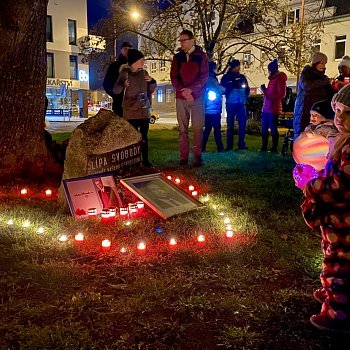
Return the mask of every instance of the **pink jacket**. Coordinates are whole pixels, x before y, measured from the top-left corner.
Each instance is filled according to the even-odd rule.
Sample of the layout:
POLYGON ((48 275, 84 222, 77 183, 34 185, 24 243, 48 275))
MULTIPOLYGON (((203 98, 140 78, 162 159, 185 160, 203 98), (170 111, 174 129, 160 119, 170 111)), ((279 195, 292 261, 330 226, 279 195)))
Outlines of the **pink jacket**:
POLYGON ((278 115, 282 113, 282 100, 286 94, 286 85, 287 77, 285 73, 281 72, 277 72, 277 73, 269 77, 269 81, 268 86, 264 92, 264 98, 262 112, 265 113, 275 114, 278 115))

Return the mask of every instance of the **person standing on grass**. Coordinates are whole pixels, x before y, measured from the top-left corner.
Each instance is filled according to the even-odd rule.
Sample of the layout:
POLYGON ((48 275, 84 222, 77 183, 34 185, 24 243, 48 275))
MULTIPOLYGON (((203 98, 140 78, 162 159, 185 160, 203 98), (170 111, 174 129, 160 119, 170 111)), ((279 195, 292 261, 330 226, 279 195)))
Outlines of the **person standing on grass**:
POLYGON ((350 83, 350 56, 344 56, 338 66, 339 74, 340 74, 332 83, 332 87, 335 92, 338 92, 341 88, 350 83))
POLYGON ((301 73, 298 85, 298 91, 295 104, 293 120, 294 140, 304 131, 310 120, 310 110, 313 104, 319 101, 326 100, 330 103, 332 96, 332 90, 329 79, 325 73, 327 60, 327 56, 321 52, 317 52, 312 56, 311 65, 306 65, 303 69, 301 73))
POLYGON ((247 149, 245 139, 247 118, 246 105, 247 99, 250 93, 250 89, 246 77, 242 74, 240 74, 240 61, 234 58, 229 65, 229 71, 225 74, 223 76, 221 80, 221 84, 225 89, 227 118, 226 151, 232 150, 233 146, 235 118, 237 118, 239 130, 238 135, 238 149, 243 150, 247 149))
POLYGON ((122 106, 123 98, 123 91, 117 94, 114 93, 113 90, 115 84, 118 78, 121 66, 127 63, 127 58, 128 50, 132 47, 131 43, 127 42, 123 42, 121 46, 121 53, 118 57, 116 61, 112 62, 109 66, 103 82, 103 86, 106 92, 113 100, 112 109, 114 113, 121 117, 123 116, 123 110, 122 106))
POLYGON ((198 167, 203 165, 201 154, 204 120, 204 99, 205 85, 208 78, 208 60, 207 56, 201 48, 195 44, 194 36, 192 32, 188 30, 182 30, 179 41, 181 46, 179 52, 174 55, 171 66, 170 78, 176 92, 176 110, 179 129, 180 165, 184 166, 188 164, 189 156, 189 122, 191 118, 193 132, 193 151, 194 159, 193 166, 198 167))
POLYGON ((339 132, 329 154, 329 161, 323 174, 308 182, 303 190, 306 198, 301 207, 304 218, 309 227, 320 230, 322 239, 322 248, 324 256, 322 265, 321 280, 322 287, 314 292, 314 298, 322 304, 320 313, 310 317, 311 324, 321 330, 330 330, 350 334, 350 85, 346 85, 333 97, 332 106, 335 113, 334 123, 339 132))
POLYGON ((277 154, 278 148, 279 135, 278 130, 278 120, 279 116, 282 112, 282 101, 286 94, 286 85, 287 77, 285 73, 279 72, 277 59, 275 59, 268 64, 269 80, 268 87, 266 88, 265 84, 261 85, 261 89, 264 96, 262 112, 262 126, 261 130, 262 134, 262 144, 260 152, 267 152, 268 141, 269 137, 269 130, 270 128, 272 139, 272 146, 270 151, 277 154))
POLYGON ((150 167, 153 165, 149 162, 148 151, 148 135, 150 115, 150 102, 149 98, 156 88, 157 84, 153 78, 149 76, 148 72, 144 70, 144 55, 138 49, 129 49, 128 54, 128 64, 121 67, 120 74, 118 79, 113 89, 114 94, 118 94, 124 91, 123 106, 123 116, 136 130, 140 131, 142 138, 142 162, 144 167, 150 167))
POLYGON ((224 147, 222 142, 221 125, 222 99, 222 95, 225 89, 220 85, 217 79, 216 74, 216 66, 215 62, 209 61, 209 77, 206 85, 205 108, 205 126, 203 136, 202 152, 206 152, 206 145, 211 132, 212 128, 214 129, 214 136, 217 148, 217 152, 224 152, 224 147))

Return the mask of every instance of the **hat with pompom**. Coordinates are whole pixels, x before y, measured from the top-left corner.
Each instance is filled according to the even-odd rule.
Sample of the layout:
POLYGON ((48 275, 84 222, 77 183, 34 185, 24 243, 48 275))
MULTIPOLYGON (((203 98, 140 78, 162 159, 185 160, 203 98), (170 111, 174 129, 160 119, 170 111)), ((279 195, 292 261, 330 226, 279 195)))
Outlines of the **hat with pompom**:
POLYGON ((339 90, 339 92, 334 95, 332 101, 332 105, 333 111, 335 108, 335 103, 338 102, 348 107, 350 107, 350 83, 339 90))
POLYGON ((343 56, 341 61, 339 63, 338 67, 342 66, 346 66, 346 67, 350 68, 350 56, 344 55, 346 56, 343 56))

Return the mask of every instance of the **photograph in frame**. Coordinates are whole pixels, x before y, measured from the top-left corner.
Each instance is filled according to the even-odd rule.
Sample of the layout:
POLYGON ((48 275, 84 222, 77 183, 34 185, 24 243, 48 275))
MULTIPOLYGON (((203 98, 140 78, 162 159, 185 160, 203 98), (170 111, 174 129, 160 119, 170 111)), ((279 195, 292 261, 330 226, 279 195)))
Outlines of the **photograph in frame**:
POLYGON ((64 186, 65 192, 72 215, 77 218, 84 218, 88 217, 88 209, 96 208, 97 217, 101 215, 103 209, 107 209, 111 207, 119 207, 123 206, 122 199, 118 191, 116 183, 113 175, 109 174, 107 175, 97 175, 78 178, 66 179, 62 180, 64 186))
POLYGON ((196 209, 203 207, 203 204, 194 198, 185 191, 158 173, 159 174, 153 174, 142 176, 133 177, 121 179, 121 183, 164 219, 196 209))

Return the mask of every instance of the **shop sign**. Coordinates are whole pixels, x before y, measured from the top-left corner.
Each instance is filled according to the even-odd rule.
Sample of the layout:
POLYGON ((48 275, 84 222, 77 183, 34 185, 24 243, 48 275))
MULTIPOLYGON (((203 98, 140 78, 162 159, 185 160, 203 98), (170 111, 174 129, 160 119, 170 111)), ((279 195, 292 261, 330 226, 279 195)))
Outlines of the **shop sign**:
POLYGON ((130 145, 126 147, 109 152, 104 154, 96 155, 89 156, 88 163, 88 175, 98 174, 108 172, 113 172, 127 168, 128 168, 141 162, 141 148, 142 142, 138 142, 140 143, 130 145))
POLYGON ((63 79, 53 78, 47 78, 47 82, 46 85, 49 86, 55 86, 59 87, 63 84, 66 85, 67 88, 73 86, 73 84, 72 80, 63 79))

